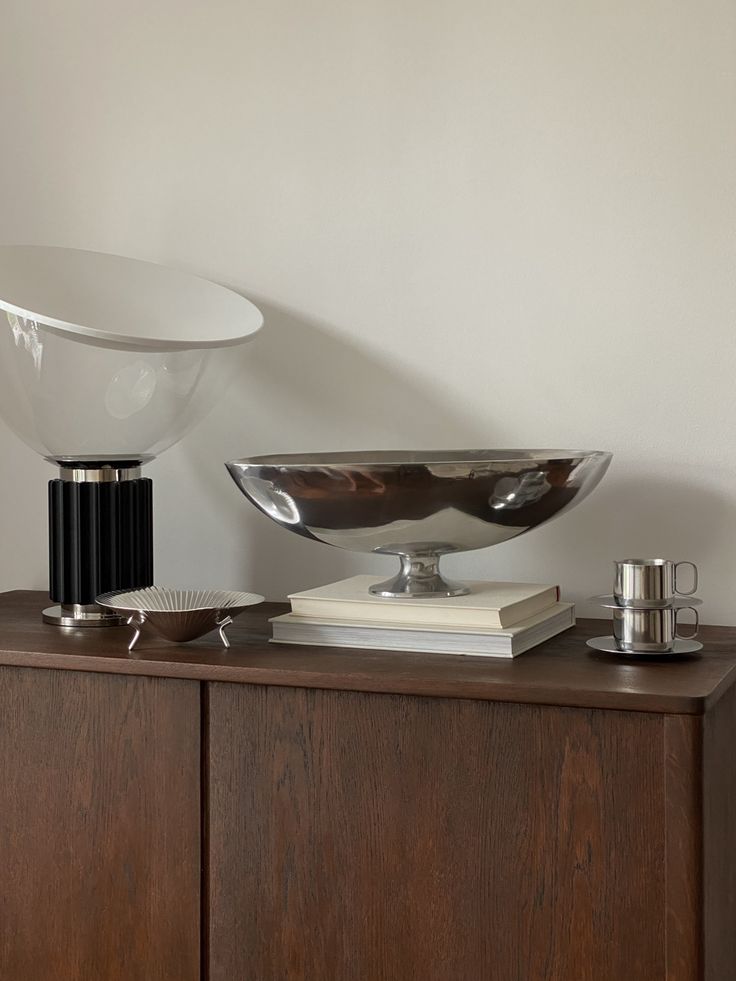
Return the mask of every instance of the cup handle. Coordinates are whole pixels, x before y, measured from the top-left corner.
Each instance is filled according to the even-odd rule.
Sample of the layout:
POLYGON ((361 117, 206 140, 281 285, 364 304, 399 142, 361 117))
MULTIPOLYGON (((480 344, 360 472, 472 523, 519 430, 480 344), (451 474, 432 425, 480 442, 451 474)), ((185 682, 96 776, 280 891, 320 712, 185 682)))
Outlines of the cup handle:
MULTIPOLYGON (((693 625, 693 632, 689 635, 682 636, 679 632, 679 624, 677 624, 675 633, 677 639, 686 640, 692 640, 697 636, 699 629, 699 614, 697 609, 692 607, 684 607, 680 609, 690 609, 695 615, 695 622, 693 625)), ((680 610, 676 611, 676 617, 682 611, 680 610)))
POLYGON ((687 561, 683 561, 675 563, 675 585, 674 583, 675 592, 681 595, 687 596, 694 595, 697 590, 698 584, 698 569, 694 562, 687 561), (693 571, 693 587, 688 591, 680 590, 677 586, 677 580, 679 567, 683 565, 690 565, 693 571))

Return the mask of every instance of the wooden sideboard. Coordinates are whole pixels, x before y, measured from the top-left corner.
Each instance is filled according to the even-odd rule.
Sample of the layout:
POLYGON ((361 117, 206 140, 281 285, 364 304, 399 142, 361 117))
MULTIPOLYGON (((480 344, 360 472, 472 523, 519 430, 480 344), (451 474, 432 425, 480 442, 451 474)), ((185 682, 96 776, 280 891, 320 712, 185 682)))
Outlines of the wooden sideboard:
POLYGON ((0 981, 660 981, 731 981, 736 978, 736 628, 704 628, 705 653, 678 663, 641 664, 588 651, 585 638, 604 631, 602 621, 589 621, 515 660, 269 646, 267 617, 284 608, 266 604, 242 616, 231 629, 232 649, 226 652, 212 636, 183 647, 144 637, 133 655, 126 651, 129 629, 65 631, 40 623, 41 593, 15 592, 0 595, 0 981))

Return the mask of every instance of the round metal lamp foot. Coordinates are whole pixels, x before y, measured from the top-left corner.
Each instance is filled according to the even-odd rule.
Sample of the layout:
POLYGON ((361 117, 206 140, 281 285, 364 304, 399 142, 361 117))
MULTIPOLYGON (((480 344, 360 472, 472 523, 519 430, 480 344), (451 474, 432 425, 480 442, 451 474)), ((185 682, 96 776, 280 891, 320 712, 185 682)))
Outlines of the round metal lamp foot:
POLYGON ((127 622, 127 618, 113 613, 95 604, 85 605, 75 604, 53 606, 44 610, 42 616, 43 622, 54 625, 64 627, 82 628, 120 626, 127 622))
POLYGON ((387 598, 426 598, 454 597, 468 594, 471 590, 466 585, 445 580, 439 572, 439 555, 417 555, 403 554, 399 556, 401 563, 401 568, 397 577, 369 586, 370 594, 387 598))

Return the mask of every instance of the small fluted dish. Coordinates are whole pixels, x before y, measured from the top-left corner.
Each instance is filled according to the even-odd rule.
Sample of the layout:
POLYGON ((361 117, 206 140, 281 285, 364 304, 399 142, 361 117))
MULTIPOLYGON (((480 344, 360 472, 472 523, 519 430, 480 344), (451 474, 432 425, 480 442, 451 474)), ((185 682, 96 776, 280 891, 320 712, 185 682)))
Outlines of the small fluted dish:
POLYGON ((513 450, 459 450, 428 452, 388 451, 252 457, 231 461, 225 465, 243 494, 271 519, 299 535, 348 550, 397 555, 401 561, 400 575, 369 588, 374 595, 396 598, 455 596, 470 592, 464 584, 446 582, 439 571, 441 555, 489 547, 520 535, 575 507, 596 487, 608 468, 612 454, 603 451, 513 450))
POLYGON ((263 602, 264 597, 255 593, 219 590, 187 590, 153 586, 134 590, 110 592, 97 597, 96 601, 100 606, 128 615, 128 624, 134 627, 134 634, 128 649, 133 651, 140 637, 144 624, 150 624, 156 632, 168 640, 177 643, 191 641, 217 628, 223 644, 228 649, 230 645, 224 629, 233 622, 235 617, 248 607, 263 602))

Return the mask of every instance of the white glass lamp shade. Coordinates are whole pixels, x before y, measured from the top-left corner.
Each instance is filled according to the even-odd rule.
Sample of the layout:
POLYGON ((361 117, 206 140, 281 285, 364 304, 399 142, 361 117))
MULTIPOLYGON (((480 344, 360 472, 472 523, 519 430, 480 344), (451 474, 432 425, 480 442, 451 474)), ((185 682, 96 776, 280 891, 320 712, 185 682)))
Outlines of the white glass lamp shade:
POLYGON ((49 460, 82 462, 150 459, 182 437, 210 408, 233 373, 235 348, 254 336, 264 322, 259 309, 239 294, 205 280, 160 265, 99 253, 52 247, 0 246, 0 414, 21 439, 49 460))

